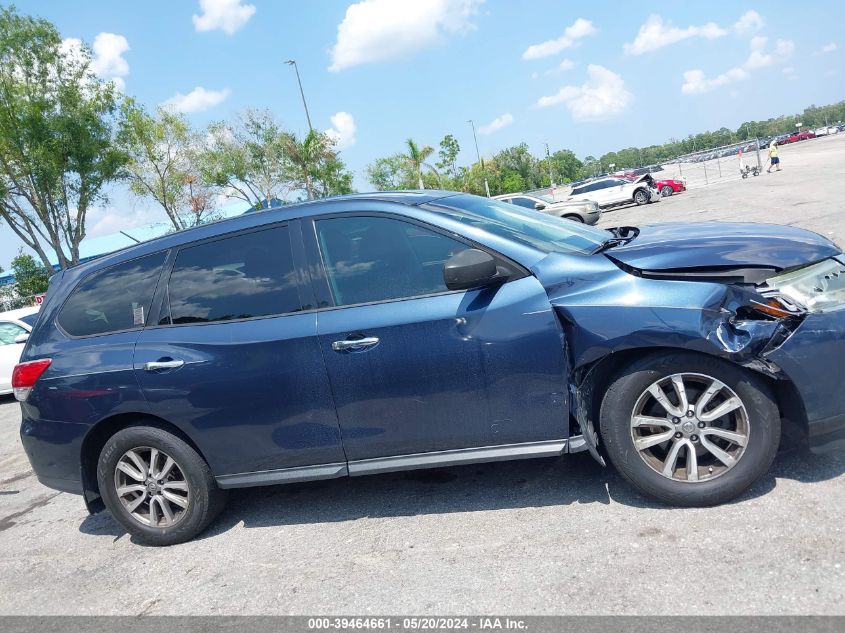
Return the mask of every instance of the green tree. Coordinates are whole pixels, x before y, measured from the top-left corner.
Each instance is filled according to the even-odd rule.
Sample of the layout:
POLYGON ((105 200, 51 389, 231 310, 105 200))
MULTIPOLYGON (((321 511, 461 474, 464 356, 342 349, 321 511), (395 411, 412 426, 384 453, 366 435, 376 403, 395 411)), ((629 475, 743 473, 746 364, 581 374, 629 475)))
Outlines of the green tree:
POLYGON ((436 164, 436 168, 453 180, 457 180, 459 175, 457 164, 457 157, 460 151, 460 145, 453 135, 448 134, 440 142, 440 149, 438 153, 439 159, 436 164))
POLYGON ((305 191, 309 200, 315 199, 315 182, 321 170, 330 162, 338 160, 332 139, 325 134, 312 130, 300 140, 293 132, 285 132, 282 137, 282 145, 293 187, 305 191))
POLYGON ((31 255, 21 252, 12 260, 11 265, 16 280, 15 289, 16 295, 22 299, 31 299, 34 295, 46 292, 49 283, 50 271, 38 262, 31 255))
POLYGON ((366 178, 374 188, 380 191, 407 189, 413 189, 416 185, 416 176, 412 172, 406 157, 400 153, 385 157, 379 158, 366 167, 366 178))
POLYGON ((268 110, 257 110, 249 109, 237 116, 233 123, 217 122, 210 124, 206 135, 208 140, 198 153, 197 160, 199 175, 203 181, 217 187, 225 196, 243 201, 254 208, 260 208, 264 202, 276 199, 287 200, 295 176, 286 150, 290 141, 287 133, 268 110))
POLYGON ((98 80, 90 69, 91 55, 86 47, 75 50, 63 45, 59 31, 48 21, 18 14, 13 7, 0 8, 0 216, 23 242, 36 253, 46 268, 50 267, 48 252, 54 251, 62 269, 79 262, 79 244, 85 236, 85 220, 90 206, 105 201, 104 187, 118 178, 127 158, 114 141, 120 125, 119 98, 112 83, 98 80))
POLYGON ((208 186, 204 185, 196 169, 199 140, 183 115, 160 107, 152 117, 130 100, 124 105, 125 123, 120 135, 121 142, 130 159, 126 167, 130 190, 136 195, 152 199, 162 207, 175 230, 180 230, 201 224, 217 217, 213 202, 214 198, 208 186))
POLYGON ((436 172, 435 168, 426 162, 429 157, 434 153, 434 149, 430 146, 419 146, 416 142, 409 138, 406 142, 407 152, 405 155, 405 159, 413 172, 417 176, 418 189, 424 189, 423 168, 436 172))

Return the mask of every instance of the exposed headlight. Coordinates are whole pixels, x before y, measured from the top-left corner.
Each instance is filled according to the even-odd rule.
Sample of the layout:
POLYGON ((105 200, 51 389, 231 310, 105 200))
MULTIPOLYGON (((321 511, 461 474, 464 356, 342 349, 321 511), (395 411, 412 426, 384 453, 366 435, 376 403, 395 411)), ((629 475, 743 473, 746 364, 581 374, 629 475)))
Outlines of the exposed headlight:
POLYGON ((768 279, 760 289, 763 295, 769 297, 780 296, 810 312, 819 312, 835 307, 845 306, 845 256, 834 259, 829 259, 810 266, 768 279))

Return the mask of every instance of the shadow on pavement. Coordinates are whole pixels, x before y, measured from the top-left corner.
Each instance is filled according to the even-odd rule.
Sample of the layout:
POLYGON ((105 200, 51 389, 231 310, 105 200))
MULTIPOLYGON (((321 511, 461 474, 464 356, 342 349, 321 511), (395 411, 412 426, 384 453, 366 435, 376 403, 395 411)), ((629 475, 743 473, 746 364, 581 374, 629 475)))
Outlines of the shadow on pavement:
MULTIPOLYGON (((611 468, 601 468, 586 452, 554 459, 538 459, 405 472, 290 485, 231 490, 226 510, 199 539, 210 538, 224 533, 241 522, 247 528, 349 521, 361 518, 376 518, 592 503, 607 504, 613 502, 633 507, 681 511, 642 496, 611 468)), ((739 503, 770 493, 782 478, 809 484, 830 479, 845 473, 845 454, 817 455, 801 450, 779 453, 769 473, 733 503, 739 503)), ((113 535, 117 541, 126 532, 106 511, 86 518, 79 527, 83 533, 95 535, 113 535)))

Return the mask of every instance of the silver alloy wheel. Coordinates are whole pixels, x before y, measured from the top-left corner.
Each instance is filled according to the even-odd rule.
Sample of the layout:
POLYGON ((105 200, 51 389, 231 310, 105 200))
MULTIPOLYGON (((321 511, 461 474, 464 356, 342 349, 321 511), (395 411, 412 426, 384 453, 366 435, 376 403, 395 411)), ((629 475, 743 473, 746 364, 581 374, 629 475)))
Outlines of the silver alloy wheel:
POLYGON ((663 476, 677 481, 696 482, 714 479, 734 467, 744 454, 750 435, 749 417, 744 404, 735 391, 717 379, 703 374, 681 373, 665 377, 650 385, 639 397, 634 407, 630 422, 632 439, 639 455, 648 466, 663 476))
POLYGON ((125 452, 116 465, 114 475, 114 485, 120 502, 131 516, 142 524, 154 527, 170 527, 179 522, 185 515, 191 501, 189 487, 182 470, 174 459, 161 450, 150 447, 136 447, 125 452))
POLYGON ((642 190, 638 190, 635 194, 634 199, 637 204, 645 204, 648 200, 648 196, 646 192, 642 190))

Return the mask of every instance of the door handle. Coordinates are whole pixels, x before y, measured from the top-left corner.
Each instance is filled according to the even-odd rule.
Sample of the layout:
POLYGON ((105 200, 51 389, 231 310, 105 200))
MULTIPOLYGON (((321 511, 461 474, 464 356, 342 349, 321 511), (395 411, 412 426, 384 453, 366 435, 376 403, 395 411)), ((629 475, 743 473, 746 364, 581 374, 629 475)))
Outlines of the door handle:
POLYGON ((361 350, 375 346, 379 343, 379 338, 375 337, 366 337, 366 338, 336 341, 332 343, 332 349, 339 352, 361 350))
POLYGON ((185 360, 160 360, 162 361, 146 362, 143 366, 144 371, 154 371, 168 369, 176 369, 180 368, 185 364, 185 360))

